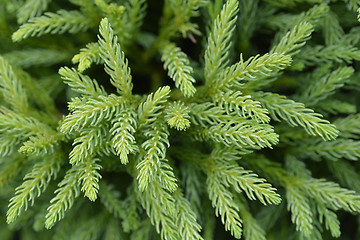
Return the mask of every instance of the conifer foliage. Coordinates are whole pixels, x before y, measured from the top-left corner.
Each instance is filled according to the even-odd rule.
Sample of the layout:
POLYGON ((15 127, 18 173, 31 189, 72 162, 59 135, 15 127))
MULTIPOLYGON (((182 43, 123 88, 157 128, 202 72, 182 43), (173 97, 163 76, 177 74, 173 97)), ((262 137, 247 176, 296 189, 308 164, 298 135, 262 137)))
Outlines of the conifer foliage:
POLYGON ((0 213, 0 239, 115 239, 144 240, 148 239, 179 240, 243 239, 250 240, 279 239, 360 239, 360 117, 356 107, 359 103, 360 34, 358 1, 286 0, 172 0, 153 1, 139 0, 71 0, 65 1, 37 0, 0 0, 0 213))

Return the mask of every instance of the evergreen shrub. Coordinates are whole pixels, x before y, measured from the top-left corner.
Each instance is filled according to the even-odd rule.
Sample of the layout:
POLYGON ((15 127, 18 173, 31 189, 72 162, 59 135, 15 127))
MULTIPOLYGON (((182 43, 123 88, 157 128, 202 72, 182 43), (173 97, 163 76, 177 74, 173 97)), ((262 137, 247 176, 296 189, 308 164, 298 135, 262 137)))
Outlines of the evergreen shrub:
POLYGON ((360 99, 360 25, 358 18, 359 0, 82 0, 0 0, 0 239, 40 240, 44 239, 113 240, 181 240, 244 239, 248 240, 317 239, 359 239, 360 207, 360 114, 357 109, 360 99))

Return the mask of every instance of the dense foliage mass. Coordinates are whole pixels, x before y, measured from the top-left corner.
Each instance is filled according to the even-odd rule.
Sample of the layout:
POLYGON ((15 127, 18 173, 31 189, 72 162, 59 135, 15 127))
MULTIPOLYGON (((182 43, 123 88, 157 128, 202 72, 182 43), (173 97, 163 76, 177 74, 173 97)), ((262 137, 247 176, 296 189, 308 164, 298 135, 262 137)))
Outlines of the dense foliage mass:
POLYGON ((360 239, 360 180, 358 160, 360 156, 360 114, 357 110, 360 93, 360 28, 357 16, 358 0, 134 0, 0 0, 0 239, 76 239, 184 240, 243 239, 249 240, 280 239, 360 239))

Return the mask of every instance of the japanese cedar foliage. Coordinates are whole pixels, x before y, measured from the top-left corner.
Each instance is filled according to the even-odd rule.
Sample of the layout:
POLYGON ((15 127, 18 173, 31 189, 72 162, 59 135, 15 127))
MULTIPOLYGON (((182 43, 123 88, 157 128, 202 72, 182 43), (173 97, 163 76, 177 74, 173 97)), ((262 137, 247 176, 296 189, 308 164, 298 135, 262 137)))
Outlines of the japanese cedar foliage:
POLYGON ((358 160, 360 156, 360 114, 356 112, 360 93, 360 70, 357 62, 360 58, 360 29, 356 14, 358 0, 214 0, 166 0, 162 1, 128 0, 68 0, 0 0, 0 85, 1 89, 0 126, 0 185, 1 239, 169 239, 242 239, 252 240, 275 239, 358 239, 360 203, 360 181, 358 160))

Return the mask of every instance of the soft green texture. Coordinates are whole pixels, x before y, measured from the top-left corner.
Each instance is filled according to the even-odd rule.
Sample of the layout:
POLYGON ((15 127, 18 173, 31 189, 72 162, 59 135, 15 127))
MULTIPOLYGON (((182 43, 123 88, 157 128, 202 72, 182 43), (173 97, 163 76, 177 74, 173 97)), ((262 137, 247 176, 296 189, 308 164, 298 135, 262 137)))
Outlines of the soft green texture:
POLYGON ((359 239, 360 214, 360 115, 357 111, 360 87, 360 53, 359 0, 153 0, 62 0, 0 0, 0 214, 0 240, 14 239, 135 240, 198 240, 229 239, 263 240, 268 239, 359 239))

